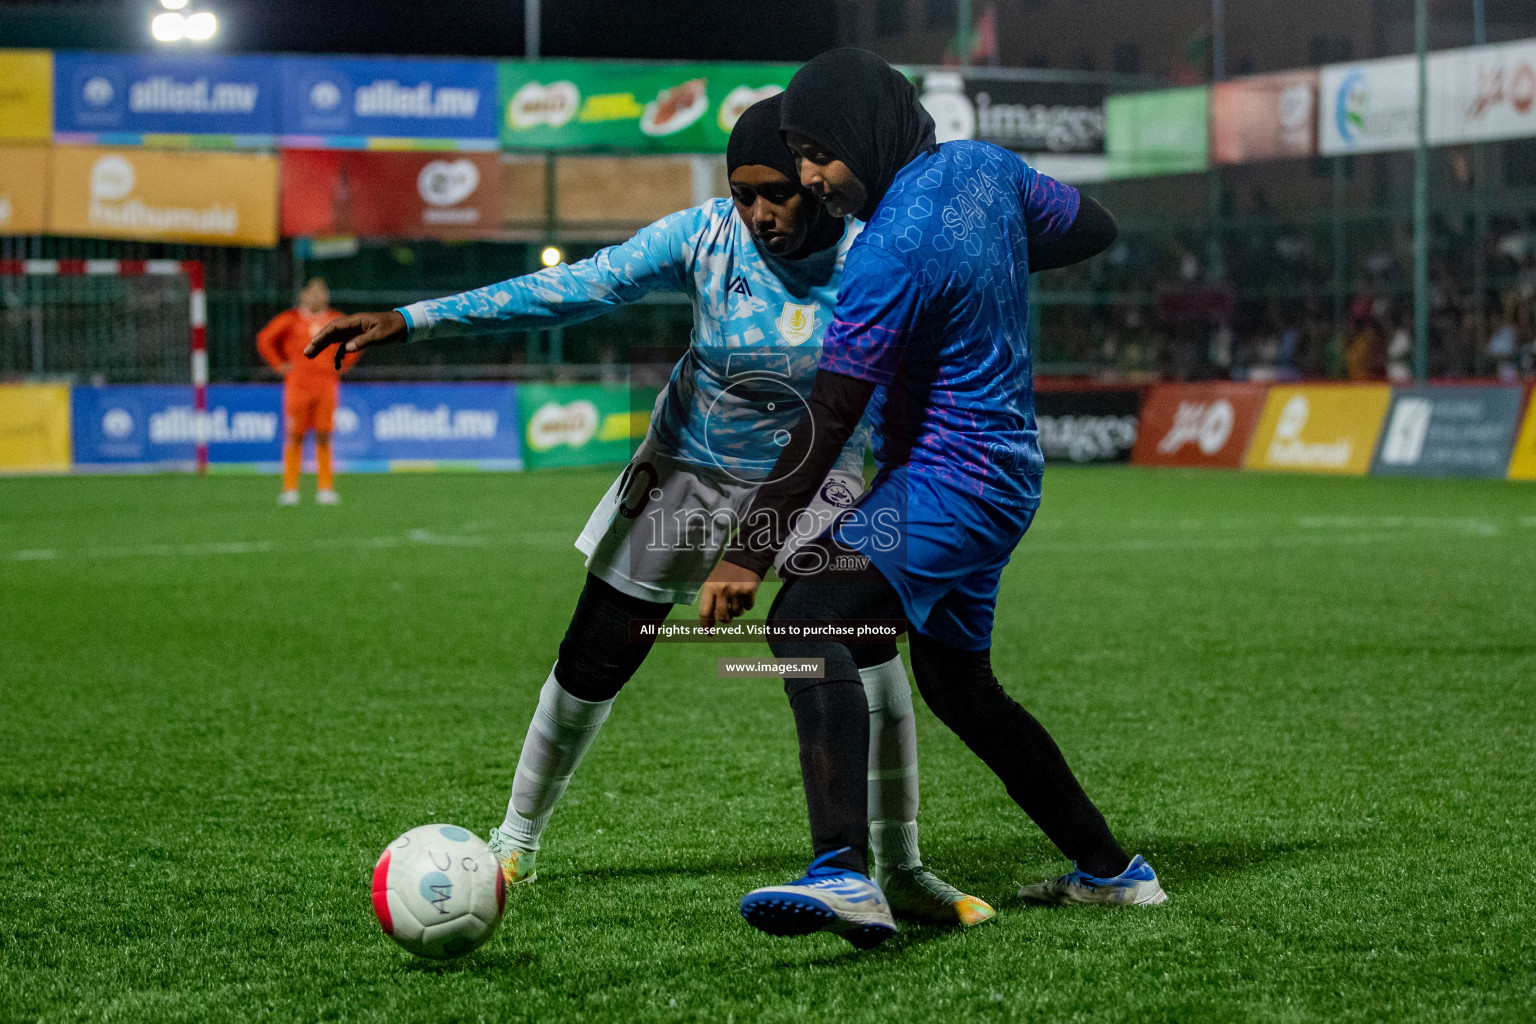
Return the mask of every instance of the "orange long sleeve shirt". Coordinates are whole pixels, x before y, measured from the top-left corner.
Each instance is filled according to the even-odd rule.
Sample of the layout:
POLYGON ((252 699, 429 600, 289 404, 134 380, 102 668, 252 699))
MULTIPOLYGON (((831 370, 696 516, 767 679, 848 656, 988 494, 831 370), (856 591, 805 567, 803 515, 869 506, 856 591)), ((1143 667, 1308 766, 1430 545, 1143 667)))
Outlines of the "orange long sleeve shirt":
POLYGON ((341 372, 335 368, 333 352, 329 351, 313 359, 304 357, 304 348, 320 329, 342 314, 330 309, 316 315, 295 307, 274 317, 257 335, 257 348, 264 360, 279 373, 284 363, 291 367, 285 378, 286 387, 304 391, 324 391, 338 387, 341 374, 352 367, 362 354, 352 353, 344 358, 341 372))

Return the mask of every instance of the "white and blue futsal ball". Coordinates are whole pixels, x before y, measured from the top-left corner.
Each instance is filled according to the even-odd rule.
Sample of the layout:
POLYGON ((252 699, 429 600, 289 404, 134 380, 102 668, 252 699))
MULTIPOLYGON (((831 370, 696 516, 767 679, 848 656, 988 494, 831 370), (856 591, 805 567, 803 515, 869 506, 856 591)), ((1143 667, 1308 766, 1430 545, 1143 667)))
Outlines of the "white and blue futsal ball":
POLYGON ((484 943, 494 932, 504 908, 504 880, 497 861, 487 843, 464 828, 449 824, 430 824, 411 829, 392 842, 378 860, 372 878, 372 899, 375 912, 385 933, 406 950, 421 957, 443 960, 465 955, 484 943))

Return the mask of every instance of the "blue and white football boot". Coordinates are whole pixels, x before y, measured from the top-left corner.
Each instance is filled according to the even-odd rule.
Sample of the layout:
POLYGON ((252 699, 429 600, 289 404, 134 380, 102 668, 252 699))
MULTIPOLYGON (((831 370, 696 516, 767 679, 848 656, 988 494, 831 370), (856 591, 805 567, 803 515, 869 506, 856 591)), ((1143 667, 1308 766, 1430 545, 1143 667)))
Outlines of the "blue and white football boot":
POLYGON ((1122 873, 1112 878, 1101 878, 1076 870, 1055 879, 1020 887, 1018 895, 1029 902, 1051 904, 1151 905, 1164 904, 1168 899, 1153 869, 1137 854, 1122 873))
POLYGON ((880 887, 864 874, 824 863, 829 859, 845 852, 845 848, 826 853, 812 861, 804 877, 787 884, 756 889, 742 898, 739 910, 748 923, 766 933, 783 936, 796 936, 827 930, 839 934, 859 949, 873 948, 895 933, 896 928, 889 905, 880 887))

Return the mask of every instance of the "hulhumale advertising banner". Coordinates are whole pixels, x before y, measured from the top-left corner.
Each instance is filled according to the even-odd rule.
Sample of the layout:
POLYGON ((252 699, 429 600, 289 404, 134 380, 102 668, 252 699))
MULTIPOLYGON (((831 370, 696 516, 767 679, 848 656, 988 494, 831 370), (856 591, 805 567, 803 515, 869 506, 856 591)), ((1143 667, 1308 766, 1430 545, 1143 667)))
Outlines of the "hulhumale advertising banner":
POLYGON ((49 166, 49 149, 42 146, 0 146, 0 235, 37 235, 45 231, 46 213, 46 194, 49 166))
POLYGON ((497 231, 501 221, 501 161, 496 153, 436 153, 341 150, 285 150, 282 154, 282 233, 287 236, 383 236, 413 238, 452 238, 473 237, 497 231))
POLYGON ((1291 73, 1250 77, 1217 83, 1213 89, 1211 115, 1211 157, 1216 164, 1233 164, 1289 157, 1312 156, 1316 151, 1316 119, 1319 76, 1316 69, 1291 73))
POLYGON ((635 64, 552 61, 544 62, 503 62, 499 65, 500 137, 503 147, 534 149, 614 149, 645 153, 721 153, 740 113, 757 101, 782 90, 796 69, 795 65, 759 64, 635 64))
POLYGON ((421 148, 491 150, 497 147, 496 62, 470 60, 283 57, 279 60, 282 94, 280 129, 285 147, 314 149, 421 148))
POLYGON ((1387 385, 1304 385, 1271 387, 1244 462, 1245 468, 1255 470, 1346 475, 1363 475, 1369 470, 1392 392, 1387 385))
POLYGON ((1524 387, 1423 387, 1396 390, 1371 472, 1376 475, 1505 477, 1525 396, 1524 387))
POLYGON ((258 56, 169 56, 58 52, 54 58, 54 136, 59 142, 82 143, 271 147, 276 134, 278 103, 277 58, 258 56))
POLYGON ((247 246, 271 246, 277 243, 277 159, 267 154, 168 151, 57 146, 52 148, 47 229, 54 234, 247 246))
MULTIPOLYGON (((190 385, 128 385, 74 388, 71 416, 75 467, 87 471, 145 471, 192 468, 200 432, 208 438, 210 464, 214 467, 277 470, 283 442, 282 386, 276 384, 210 385, 207 416, 199 417, 193 409, 190 385)), ((516 390, 512 384, 485 383, 417 384, 358 384, 343 384, 334 426, 334 442, 339 468, 351 472, 426 468, 521 469, 516 390)))

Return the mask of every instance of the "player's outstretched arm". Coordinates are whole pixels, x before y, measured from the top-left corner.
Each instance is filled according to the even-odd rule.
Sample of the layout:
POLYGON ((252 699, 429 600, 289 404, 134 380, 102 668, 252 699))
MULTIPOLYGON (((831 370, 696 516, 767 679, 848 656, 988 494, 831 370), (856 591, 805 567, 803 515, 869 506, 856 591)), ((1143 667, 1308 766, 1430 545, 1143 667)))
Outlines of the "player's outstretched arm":
POLYGON ((710 216, 704 206, 672 214, 640 230, 633 238, 572 264, 561 263, 536 272, 452 296, 414 303, 400 309, 408 324, 411 341, 556 328, 580 323, 641 299, 655 291, 686 291, 696 242, 710 216))
POLYGON ((333 320, 319 331, 305 348, 304 353, 307 358, 313 359, 332 345, 336 345, 335 364, 339 371, 347 356, 368 348, 405 342, 409 334, 405 318, 396 310, 380 312, 368 312, 346 315, 333 320))

